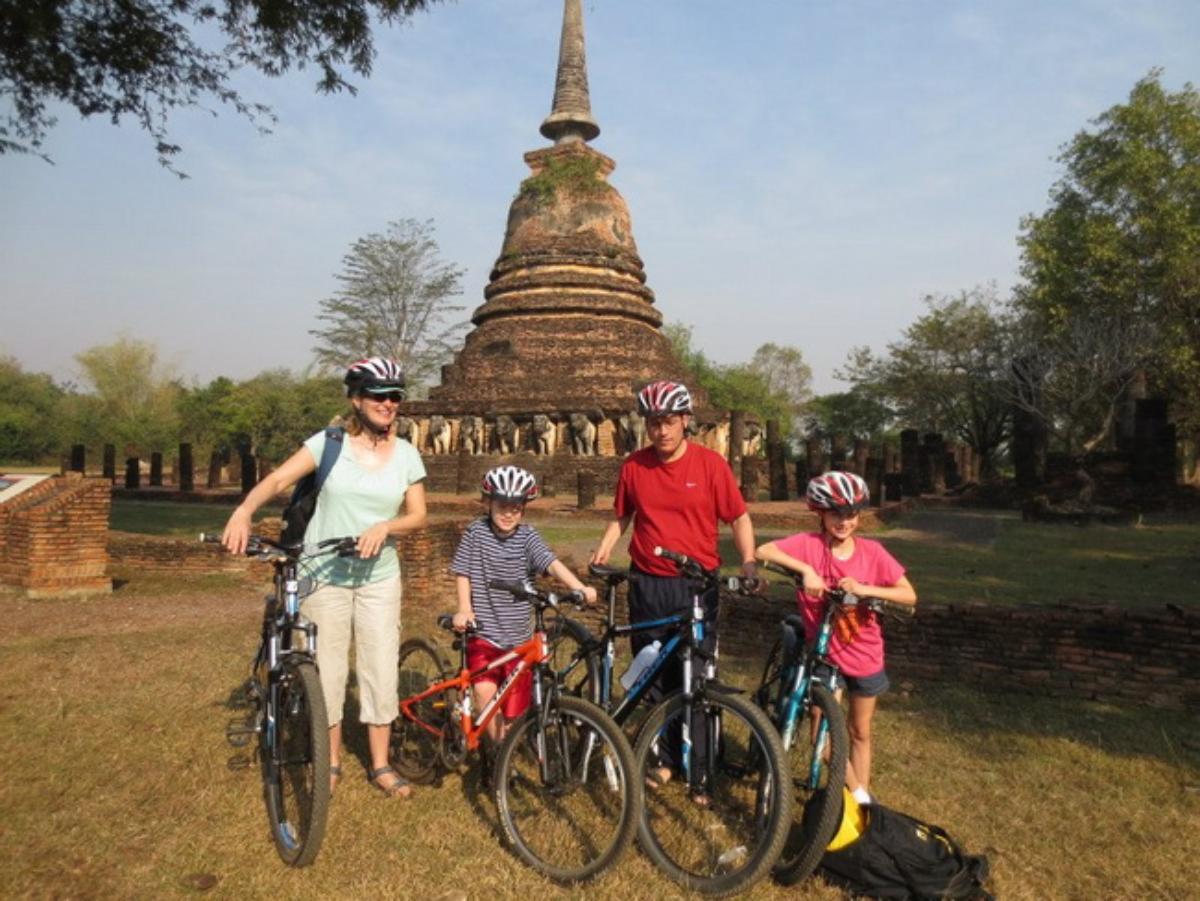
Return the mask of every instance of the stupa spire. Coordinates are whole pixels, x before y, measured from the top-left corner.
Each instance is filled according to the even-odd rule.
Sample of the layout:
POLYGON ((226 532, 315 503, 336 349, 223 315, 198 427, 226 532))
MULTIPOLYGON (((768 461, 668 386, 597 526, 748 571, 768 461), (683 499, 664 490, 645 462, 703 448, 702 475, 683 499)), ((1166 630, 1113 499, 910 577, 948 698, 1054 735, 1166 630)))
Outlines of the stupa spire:
POLYGON ((581 0, 564 0, 564 12, 554 96, 552 110, 540 127, 541 134, 559 144, 575 141, 587 142, 598 136, 600 128, 591 115, 587 76, 581 0))

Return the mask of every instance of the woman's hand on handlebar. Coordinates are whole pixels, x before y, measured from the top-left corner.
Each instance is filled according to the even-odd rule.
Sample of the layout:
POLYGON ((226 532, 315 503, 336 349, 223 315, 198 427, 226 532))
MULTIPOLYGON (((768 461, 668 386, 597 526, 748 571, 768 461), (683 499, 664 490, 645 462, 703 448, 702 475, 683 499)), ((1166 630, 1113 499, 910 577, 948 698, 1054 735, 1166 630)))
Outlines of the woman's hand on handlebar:
POLYGON ((379 554, 390 534, 388 522, 380 522, 370 527, 359 536, 357 544, 358 556, 364 559, 373 558, 379 554))
POLYGON ((221 538, 221 543, 224 548, 231 553, 240 555, 245 552, 251 531, 251 517, 249 513, 243 511, 239 506, 231 515, 223 531, 221 538))

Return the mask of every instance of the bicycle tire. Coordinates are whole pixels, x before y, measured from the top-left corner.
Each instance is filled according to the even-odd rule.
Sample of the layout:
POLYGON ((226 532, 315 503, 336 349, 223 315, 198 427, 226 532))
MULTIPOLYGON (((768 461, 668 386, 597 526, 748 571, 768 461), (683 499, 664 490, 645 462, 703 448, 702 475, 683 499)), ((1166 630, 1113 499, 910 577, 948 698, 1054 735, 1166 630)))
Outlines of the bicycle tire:
MULTIPOLYGON (((441 734, 452 716, 458 692, 452 689, 419 702, 416 713, 422 721, 440 730, 436 736, 409 719, 401 712, 392 725, 389 754, 390 763, 401 776, 417 784, 430 784, 439 777, 441 766, 441 734)), ((401 700, 419 694, 432 685, 449 678, 446 664, 433 644, 423 639, 409 639, 401 645, 398 660, 398 692, 401 700)))
POLYGON ((539 711, 533 708, 512 725, 497 754, 495 786, 497 809, 506 839, 519 858, 539 872, 561 883, 575 883, 592 879, 611 868, 632 843, 642 802, 641 783, 635 776, 633 751, 620 728, 597 706, 579 698, 558 695, 547 703, 543 727, 539 711), (536 741, 543 737, 548 779, 542 778, 536 741))
POLYGON ((278 708, 275 712, 274 738, 268 728, 261 733, 265 801, 272 837, 281 860, 292 868, 310 865, 319 851, 325 832, 330 794, 330 759, 328 719, 317 669, 310 661, 296 663, 286 662, 277 687, 278 708))
POLYGON ((791 746, 787 750, 792 775, 799 822, 794 824, 774 872, 776 879, 784 885, 794 885, 811 875, 819 864, 837 828, 841 808, 849 741, 844 711, 827 687, 814 684, 809 688, 811 706, 796 724, 791 746), (818 712, 827 722, 828 760, 817 761, 814 780, 812 767, 814 754, 813 733, 814 712, 818 712))
MULTIPOLYGON (((704 791, 708 802, 702 805, 693 798, 682 774, 647 792, 638 830, 639 845, 655 865, 683 888, 711 895, 725 895, 744 890, 765 876, 776 862, 786 840, 791 822, 792 798, 787 760, 777 732, 765 714, 746 699, 710 687, 705 696, 697 696, 692 703, 706 705, 706 723, 719 723, 719 738, 709 743, 717 755, 707 768, 710 775, 704 791)), ((658 763, 656 745, 664 733, 683 718, 684 697, 674 693, 649 712, 634 750, 636 773, 643 780, 658 763)))
POLYGON ((595 647, 596 640, 588 628, 582 623, 560 614, 545 626, 551 649, 551 657, 547 664, 558 680, 560 690, 567 694, 584 699, 601 706, 600 687, 600 662, 596 652, 585 653, 584 648, 595 647))

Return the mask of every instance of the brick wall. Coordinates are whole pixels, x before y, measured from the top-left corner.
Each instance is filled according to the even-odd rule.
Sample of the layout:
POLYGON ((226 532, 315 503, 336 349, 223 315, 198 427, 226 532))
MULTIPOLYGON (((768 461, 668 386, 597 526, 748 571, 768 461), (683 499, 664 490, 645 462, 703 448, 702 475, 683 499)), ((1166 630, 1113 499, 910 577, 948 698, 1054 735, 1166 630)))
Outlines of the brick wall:
POLYGON ((107 576, 108 559, 106 541, 111 500, 109 481, 101 478, 87 478, 77 473, 70 473, 41 482, 0 506, 0 583, 24 589, 31 597, 111 592, 111 582, 107 576))

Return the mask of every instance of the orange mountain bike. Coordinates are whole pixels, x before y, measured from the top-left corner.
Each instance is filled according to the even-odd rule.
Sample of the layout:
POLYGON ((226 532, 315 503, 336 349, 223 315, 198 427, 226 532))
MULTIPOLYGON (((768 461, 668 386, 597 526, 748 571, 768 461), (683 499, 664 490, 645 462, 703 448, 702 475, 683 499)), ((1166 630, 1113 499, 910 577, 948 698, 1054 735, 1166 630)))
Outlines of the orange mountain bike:
MULTIPOLYGON (((494 784, 495 800, 506 837, 520 859, 544 874, 563 883, 589 879, 609 869, 629 845, 635 832, 642 802, 641 781, 634 777, 633 753, 621 729, 598 707, 581 699, 560 694, 557 679, 547 664, 551 650, 544 626, 544 611, 567 599, 582 600, 575 591, 561 598, 523 583, 494 581, 491 585, 533 605, 536 629, 532 638, 473 672, 467 667, 465 635, 454 640, 461 655, 457 675, 452 675, 435 645, 420 638, 403 642, 399 656, 400 712, 392 732, 392 765, 413 782, 428 783, 462 764, 468 752, 478 749, 487 726, 523 672, 532 672, 533 699, 528 711, 512 724, 496 755, 494 784), (470 686, 485 674, 516 660, 516 666, 483 709, 473 712, 470 686)), ((451 631, 451 616, 441 615, 439 627, 451 631)))

